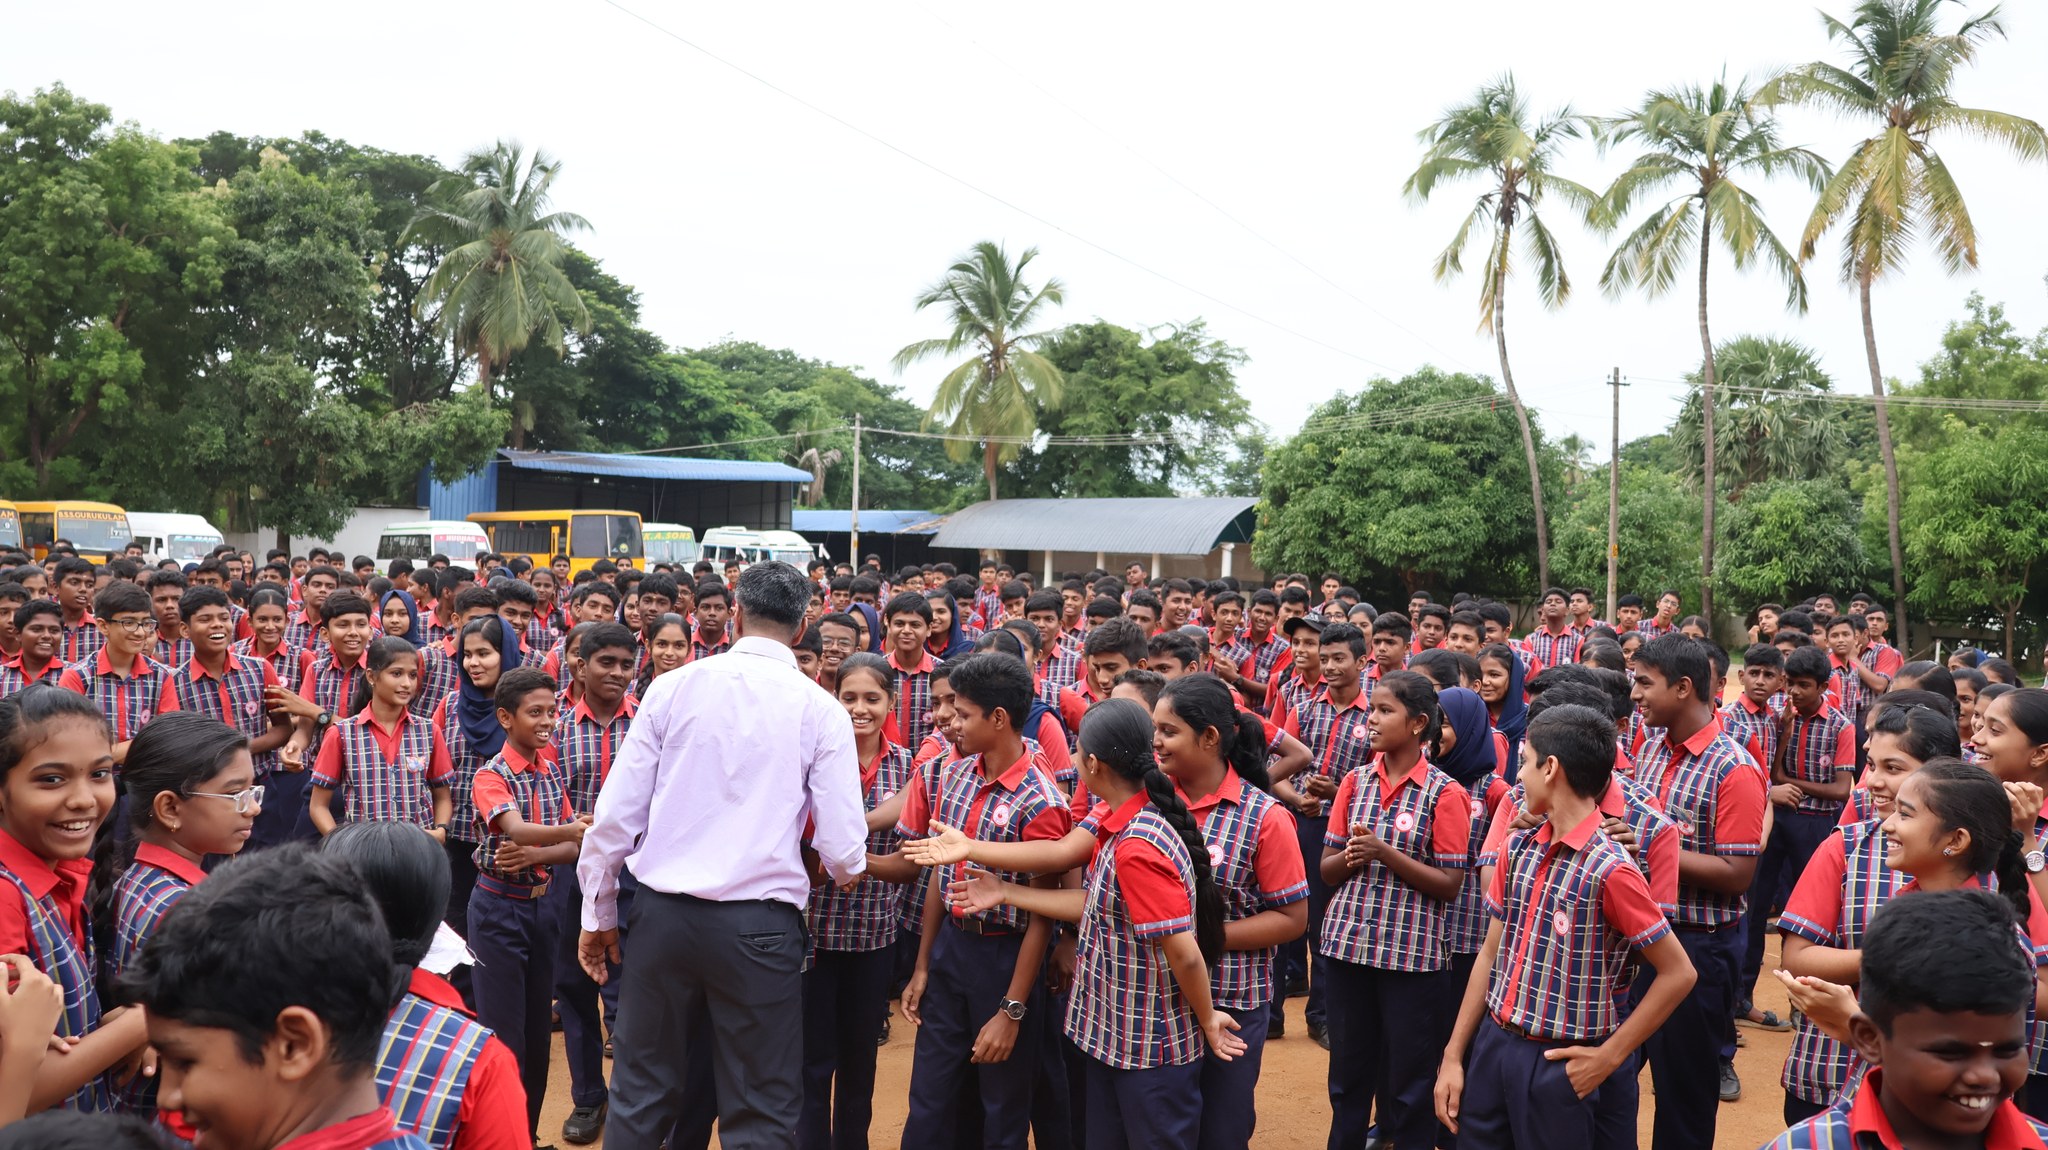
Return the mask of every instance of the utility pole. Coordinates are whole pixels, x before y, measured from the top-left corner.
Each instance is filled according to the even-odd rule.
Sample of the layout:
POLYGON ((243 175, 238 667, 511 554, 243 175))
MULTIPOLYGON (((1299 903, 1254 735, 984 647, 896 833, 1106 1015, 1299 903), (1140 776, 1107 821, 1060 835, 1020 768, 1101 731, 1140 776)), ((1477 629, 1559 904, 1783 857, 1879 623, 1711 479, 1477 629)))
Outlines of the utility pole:
POLYGON ((1618 528, 1620 389, 1623 385, 1618 365, 1613 370, 1610 382, 1613 389, 1610 472, 1610 502, 1608 518, 1606 608, 1605 618, 1611 622, 1616 617, 1618 550, 1618 528))
POLYGON ((857 572, 860 568, 859 548, 860 530, 859 521, 862 442, 862 425, 860 413, 855 412, 853 428, 853 461, 851 492, 851 518, 848 562, 857 572))

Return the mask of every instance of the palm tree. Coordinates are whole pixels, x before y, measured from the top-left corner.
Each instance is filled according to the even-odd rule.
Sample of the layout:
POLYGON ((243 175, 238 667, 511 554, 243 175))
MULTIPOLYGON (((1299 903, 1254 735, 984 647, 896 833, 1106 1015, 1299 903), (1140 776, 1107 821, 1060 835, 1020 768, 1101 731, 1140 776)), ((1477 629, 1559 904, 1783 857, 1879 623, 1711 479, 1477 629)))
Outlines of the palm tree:
POLYGON ((1574 432, 1564 436, 1556 444, 1565 463, 1567 488, 1575 488, 1591 470, 1594 446, 1592 441, 1574 432))
POLYGON ((1685 260, 1698 252, 1698 325, 1703 357, 1704 454, 1701 613, 1712 617, 1716 497, 1716 364, 1708 317, 1708 280, 1713 241, 1718 238, 1739 270, 1761 260, 1787 283, 1789 309, 1806 310, 1806 286, 1795 258, 1764 221, 1754 194, 1740 181, 1792 172, 1819 191, 1828 171, 1818 154, 1781 144, 1775 120, 1757 108, 1746 80, 1730 87, 1724 76, 1707 88, 1691 85, 1648 93, 1636 109, 1598 124, 1603 147, 1636 144, 1644 149, 1616 179, 1599 204, 1596 226, 1616 228, 1637 200, 1675 186, 1680 194, 1655 210, 1624 238, 1604 269, 1600 285, 1611 296, 1638 287, 1653 299, 1675 287, 1685 260))
POLYGON ((947 274, 916 297, 916 309, 942 304, 953 327, 947 338, 917 341, 900 349, 891 362, 897 373, 922 360, 974 348, 973 357, 957 364, 940 382, 924 425, 942 423, 954 438, 947 443, 948 454, 958 462, 968 459, 975 441, 981 442, 983 467, 991 500, 997 499, 997 463, 1016 457, 1020 444, 1036 430, 1036 411, 1057 409, 1064 386, 1063 374, 1038 351, 1055 333, 1049 331, 1025 332, 1047 306, 1063 303, 1064 285, 1054 277, 1035 290, 1022 278, 1025 268, 1037 255, 1037 248, 1026 249, 1012 265, 1001 245, 983 240, 948 269, 947 274))
POLYGON ((1418 136, 1427 146, 1422 163, 1404 184, 1404 193, 1417 203, 1426 202, 1439 183, 1468 178, 1484 180, 1484 190, 1433 268, 1436 279, 1445 282, 1463 272, 1463 256, 1471 241, 1475 224, 1484 223, 1490 234, 1480 281, 1480 329, 1494 334, 1503 383, 1519 423, 1530 480, 1537 541, 1538 587, 1549 584, 1549 540, 1537 451, 1531 424, 1512 377, 1505 332, 1505 297, 1517 229, 1521 229, 1526 257, 1533 261, 1541 303, 1552 309, 1563 305, 1571 290, 1556 240, 1537 213, 1544 198, 1553 191, 1582 210, 1590 210, 1598 198, 1592 191, 1552 171, 1564 141, 1580 137, 1584 121, 1566 107, 1535 122, 1511 75, 1504 75, 1482 88, 1470 101, 1450 108, 1418 136))
POLYGON ((1821 14, 1829 39, 1845 50, 1847 65, 1814 62, 1790 70, 1766 86, 1762 99, 1815 105, 1876 125, 1876 133, 1862 141, 1823 187, 1799 245, 1801 263, 1812 258, 1824 233, 1843 222, 1842 277, 1857 287, 1886 486, 1888 532, 1899 647, 1910 649, 1900 522, 1900 487, 1872 313, 1872 283, 1904 266, 1912 239, 1926 233, 1949 274, 1978 266, 1976 232, 1960 188, 1934 145, 1935 137, 1967 136, 2003 145, 2024 161, 2048 157, 2048 137, 2039 123, 2009 113, 1960 106, 1951 92, 1960 67, 1974 62, 1980 44, 2005 33, 1996 7, 1944 34, 1940 29, 1942 9, 1957 0, 1860 0, 1849 23, 1821 14))
MULTIPOLYGON (((1850 432, 1839 406, 1826 398, 1833 385, 1812 349, 1793 340, 1743 335, 1717 346, 1712 359, 1718 373, 1713 420, 1721 468, 1717 474, 1719 490, 1733 504, 1747 488, 1766 481, 1819 479, 1835 474, 1849 446, 1850 432)), ((1695 478, 1704 483, 1705 423, 1702 388, 1688 395, 1671 429, 1672 446, 1695 478)))
MULTIPOLYGON (((561 169, 558 161, 538 149, 529 159, 517 145, 500 141, 490 152, 473 152, 464 159, 462 176, 443 177, 428 189, 433 205, 423 208, 409 225, 407 239, 416 235, 447 250, 424 285, 416 307, 422 313, 439 304, 441 321, 460 351, 476 358, 480 383, 489 399, 494 373, 538 336, 544 345, 562 354, 565 326, 586 333, 592 321, 583 300, 562 269, 568 232, 589 229, 587 220, 571 212, 548 212, 549 188, 561 169)), ((522 439, 519 421, 514 422, 515 446, 522 439)))

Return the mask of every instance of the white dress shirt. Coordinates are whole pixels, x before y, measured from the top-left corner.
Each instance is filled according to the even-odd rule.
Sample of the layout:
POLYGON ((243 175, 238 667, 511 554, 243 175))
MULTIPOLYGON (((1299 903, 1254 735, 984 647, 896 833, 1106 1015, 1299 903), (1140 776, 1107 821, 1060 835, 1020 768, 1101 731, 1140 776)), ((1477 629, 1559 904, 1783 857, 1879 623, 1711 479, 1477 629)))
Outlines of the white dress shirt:
POLYGON ((813 826, 810 842, 830 875, 841 883, 864 872, 867 833, 855 741, 850 719, 835 699, 797 669, 792 651, 781 642, 742 636, 726 653, 689 664, 654 679, 602 787, 579 857, 583 929, 597 931, 615 928, 618 871, 626 863, 644 887, 716 901, 779 900, 803 908, 811 887, 798 849, 808 821, 813 826))

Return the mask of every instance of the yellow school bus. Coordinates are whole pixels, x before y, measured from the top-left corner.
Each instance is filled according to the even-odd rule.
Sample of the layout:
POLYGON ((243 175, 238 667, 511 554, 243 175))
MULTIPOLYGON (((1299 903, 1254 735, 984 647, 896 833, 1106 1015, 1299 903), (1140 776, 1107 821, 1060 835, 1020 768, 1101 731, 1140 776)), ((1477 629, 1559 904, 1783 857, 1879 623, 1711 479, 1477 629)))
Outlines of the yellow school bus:
POLYGON ((13 505, 19 518, 21 542, 38 562, 46 557, 53 542, 59 539, 68 541, 81 558, 101 563, 119 554, 133 536, 125 510, 114 504, 82 501, 23 501, 13 505))
POLYGON ((533 510, 475 513, 466 517, 481 526, 491 541, 491 550, 508 558, 522 554, 538 566, 547 566, 556 554, 566 554, 571 562, 571 576, 586 570, 599 559, 644 566, 644 556, 641 518, 636 512, 611 509, 583 509, 575 510, 533 510))

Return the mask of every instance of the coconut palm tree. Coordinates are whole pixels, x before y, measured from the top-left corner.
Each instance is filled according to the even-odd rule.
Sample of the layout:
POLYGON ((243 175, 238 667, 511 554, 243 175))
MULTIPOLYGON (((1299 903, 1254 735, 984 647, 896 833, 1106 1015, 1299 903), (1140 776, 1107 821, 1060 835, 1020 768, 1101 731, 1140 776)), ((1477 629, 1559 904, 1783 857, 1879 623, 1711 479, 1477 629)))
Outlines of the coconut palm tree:
POLYGON ((1468 179, 1482 180, 1482 191, 1452 240, 1435 261, 1434 274, 1440 282, 1459 276, 1477 224, 1489 237, 1480 276, 1480 329, 1494 335, 1504 386, 1519 423, 1529 474, 1537 540, 1538 587, 1549 584, 1549 539, 1537 450, 1530 419, 1512 377, 1505 330, 1505 295, 1518 231, 1536 276, 1539 300, 1548 308, 1561 307, 1572 289, 1555 239, 1538 213, 1544 199, 1554 193, 1582 211, 1591 211, 1598 198, 1590 189, 1557 174, 1553 167, 1564 142, 1581 136, 1586 121, 1566 108, 1536 120, 1509 74, 1483 86, 1469 101, 1452 107, 1418 135, 1426 146, 1423 161, 1404 183, 1404 193, 1417 203, 1426 202, 1439 184, 1468 179))
POLYGON ((550 187, 561 164, 539 149, 528 157, 517 144, 501 141, 490 150, 470 153, 462 164, 463 175, 446 177, 428 188, 431 205, 417 213, 406 233, 447 251, 424 285, 416 308, 423 314, 439 305, 440 320, 460 351, 476 359, 480 384, 489 398, 495 372, 538 337, 544 345, 562 354, 566 327, 587 333, 592 322, 583 300, 563 270, 567 233, 589 229, 589 222, 574 213, 548 211, 550 187))
POLYGON ((1037 248, 1027 248, 1013 264, 1000 244, 984 240, 953 264, 944 276, 917 296, 916 309, 942 305, 953 328, 945 338, 916 341, 900 350, 891 361, 897 372, 929 357, 948 357, 972 347, 974 356, 955 365, 939 383, 924 426, 940 423, 956 438, 947 442, 949 456, 964 462, 979 441, 990 500, 997 499, 997 463, 1016 457, 1020 444, 1036 431, 1036 410, 1058 408, 1064 386, 1063 374, 1038 350, 1056 333, 1028 330, 1049 306, 1063 303, 1064 285, 1054 277, 1035 290, 1024 278, 1025 267, 1037 256, 1037 248))
POLYGON ((1807 289, 1796 259, 1765 222, 1748 181, 1786 173, 1800 176, 1818 192, 1828 175, 1827 164, 1814 152, 1781 144, 1775 119, 1755 104, 1746 80, 1730 86, 1724 76, 1706 87, 1691 85, 1649 92, 1634 110, 1597 122, 1603 148, 1634 145, 1643 149, 1605 192, 1593 222, 1604 229, 1617 227, 1638 201, 1674 188, 1678 194, 1650 213, 1621 242, 1604 269, 1600 285, 1611 296, 1636 288, 1655 299, 1674 287, 1687 260, 1696 256, 1698 284, 1697 313, 1702 355, 1704 478, 1702 486, 1702 614, 1712 616, 1716 497, 1716 365, 1707 309, 1710 259, 1717 238, 1739 270, 1761 262, 1787 284, 1789 309, 1805 311, 1807 289))
POLYGON ((1952 93, 1959 70, 1974 61, 1982 43, 2005 34, 1997 7, 1943 32, 1943 9, 1959 0, 1861 0, 1848 23, 1822 13, 1828 38, 1842 49, 1848 63, 1813 62, 1790 70, 1767 85, 1759 98, 1817 106, 1874 125, 1876 132, 1859 143, 1823 187, 1802 236, 1798 255, 1803 263, 1813 257, 1821 238, 1838 224, 1844 225, 1841 274, 1857 288, 1886 487, 1888 533, 1899 647, 1910 649, 1900 522, 1900 486, 1872 312, 1872 284, 1904 267, 1913 239, 1926 234, 1949 274, 1978 266, 1977 236, 1961 190, 1935 146, 1937 138, 1972 137, 2003 146, 2024 161, 2048 157, 2048 137, 2039 123, 2009 113, 1961 106, 1952 93))

